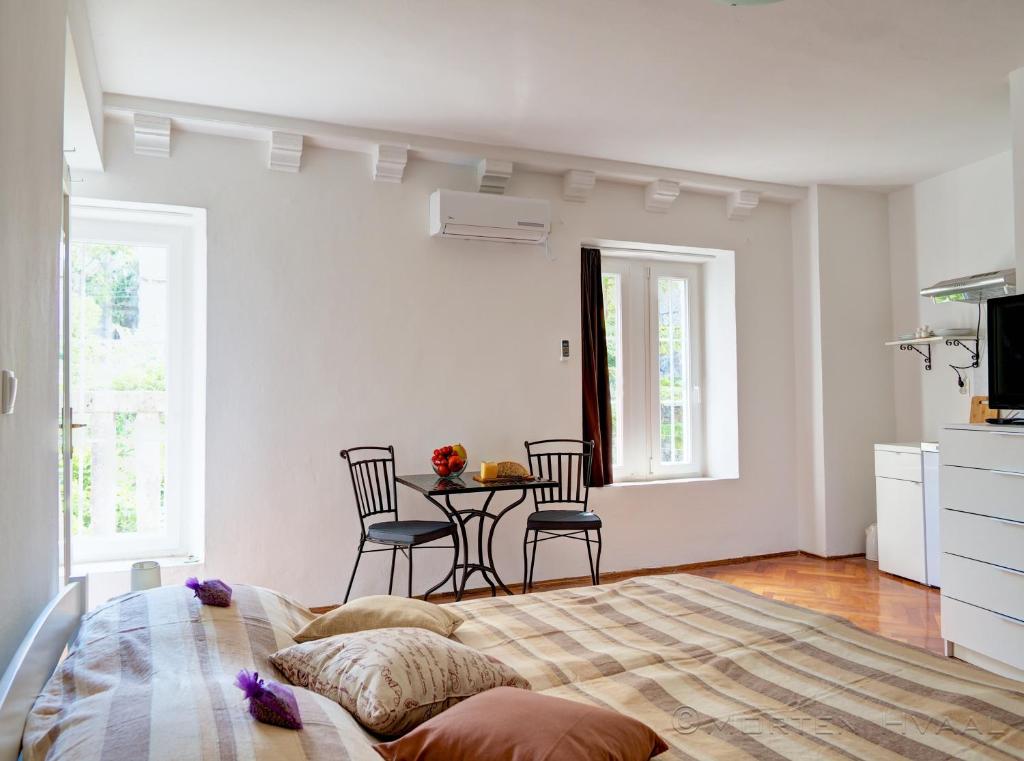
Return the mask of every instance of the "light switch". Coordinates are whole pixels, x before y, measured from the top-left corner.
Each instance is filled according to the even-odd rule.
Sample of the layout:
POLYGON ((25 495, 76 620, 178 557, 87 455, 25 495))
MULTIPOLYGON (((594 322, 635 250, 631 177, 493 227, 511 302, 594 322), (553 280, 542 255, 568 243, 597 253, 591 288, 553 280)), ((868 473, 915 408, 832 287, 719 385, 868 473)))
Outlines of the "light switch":
POLYGON ((567 361, 570 356, 570 343, 568 339, 562 339, 560 346, 560 361, 567 361))
POLYGON ((17 379, 13 371, 7 370, 0 370, 0 414, 13 414, 17 392, 17 379))

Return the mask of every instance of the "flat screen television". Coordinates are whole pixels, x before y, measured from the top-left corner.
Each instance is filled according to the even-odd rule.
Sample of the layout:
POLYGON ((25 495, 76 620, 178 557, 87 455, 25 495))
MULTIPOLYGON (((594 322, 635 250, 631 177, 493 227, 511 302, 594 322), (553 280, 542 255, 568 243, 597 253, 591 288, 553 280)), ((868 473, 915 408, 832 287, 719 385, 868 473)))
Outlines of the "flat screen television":
POLYGON ((1024 409, 1024 295, 990 299, 987 303, 989 407, 995 409, 1024 409))

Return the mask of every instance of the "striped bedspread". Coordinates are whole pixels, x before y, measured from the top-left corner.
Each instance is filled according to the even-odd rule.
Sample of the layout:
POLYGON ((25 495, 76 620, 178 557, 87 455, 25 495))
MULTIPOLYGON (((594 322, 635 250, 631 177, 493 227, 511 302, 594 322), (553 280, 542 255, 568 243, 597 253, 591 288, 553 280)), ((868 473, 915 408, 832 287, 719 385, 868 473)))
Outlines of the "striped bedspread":
POLYGON ((609 707, 647 722, 673 747, 662 758, 697 759, 1024 759, 1024 685, 864 631, 840 619, 764 598, 717 581, 680 574, 644 577, 605 586, 463 602, 457 607, 470 619, 455 632, 455 638, 503 660, 528 678, 536 691, 609 707))
POLYGON ((244 667, 281 682, 285 679, 269 664, 268 655, 293 643, 292 634, 316 616, 282 595, 260 588, 236 585, 231 608, 204 607, 186 587, 170 587, 119 597, 87 614, 72 651, 51 679, 29 715, 23 746, 24 761, 60 760, 67 761, 211 761, 333 759, 359 761, 381 761, 371 747, 373 740, 338 704, 307 690, 295 689, 304 730, 294 731, 259 724, 250 718, 241 691, 233 685, 236 673, 244 667))
MULTIPOLYGON (((646 577, 598 587, 468 601, 455 605, 468 619, 454 637, 505 661, 547 694, 611 707, 647 722, 673 746, 661 759, 863 759, 1024 758, 1024 696, 1018 683, 864 632, 841 620, 766 599, 716 581, 685 575, 646 577)), ((25 735, 25 761, 94 761, 144 759, 235 761, 243 759, 379 761, 370 738, 339 705, 308 691, 295 688, 305 728, 297 733, 252 722, 233 680, 239 668, 249 668, 281 680, 266 658, 314 616, 304 607, 271 591, 238 585, 230 609, 203 608, 185 588, 168 588, 121 597, 87 616, 75 647, 50 681, 31 713, 25 735)))

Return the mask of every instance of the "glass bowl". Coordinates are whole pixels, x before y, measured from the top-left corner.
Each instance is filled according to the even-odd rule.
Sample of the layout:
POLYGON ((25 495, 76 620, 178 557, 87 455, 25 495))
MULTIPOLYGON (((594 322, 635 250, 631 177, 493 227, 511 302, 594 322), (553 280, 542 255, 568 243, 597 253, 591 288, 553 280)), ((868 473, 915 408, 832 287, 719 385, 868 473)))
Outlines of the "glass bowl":
POLYGON ((431 461, 432 468, 437 476, 442 479, 446 479, 450 480, 459 478, 466 470, 468 463, 463 461, 462 467, 456 471, 451 471, 446 475, 441 475, 437 467, 431 461))

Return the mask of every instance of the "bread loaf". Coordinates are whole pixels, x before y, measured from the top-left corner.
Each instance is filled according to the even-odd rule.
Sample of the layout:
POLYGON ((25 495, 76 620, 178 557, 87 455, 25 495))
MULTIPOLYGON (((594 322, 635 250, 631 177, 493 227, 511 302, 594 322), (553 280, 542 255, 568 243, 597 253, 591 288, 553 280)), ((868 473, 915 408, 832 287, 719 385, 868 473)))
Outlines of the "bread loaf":
POLYGON ((529 471, 522 465, 513 461, 503 461, 497 463, 497 477, 502 478, 524 477, 529 475, 529 471))

